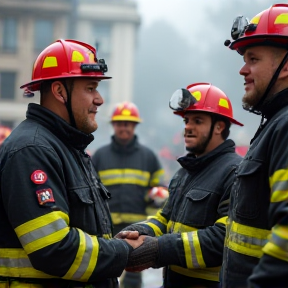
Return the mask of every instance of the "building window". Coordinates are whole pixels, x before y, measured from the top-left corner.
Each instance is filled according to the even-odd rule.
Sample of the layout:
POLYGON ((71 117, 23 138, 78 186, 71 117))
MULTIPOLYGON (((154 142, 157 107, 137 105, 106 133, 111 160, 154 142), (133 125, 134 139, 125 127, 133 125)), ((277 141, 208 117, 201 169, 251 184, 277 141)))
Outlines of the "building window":
POLYGON ((15 91, 16 77, 16 73, 14 72, 0 72, 0 99, 3 100, 14 100, 15 98, 15 91))
POLYGON ((2 39, 2 50, 5 52, 10 52, 15 53, 17 48, 17 23, 16 19, 12 18, 4 18, 2 24, 3 22, 2 39))
POLYGON ((100 58, 104 58, 106 61, 105 56, 107 59, 110 54, 111 50, 111 29, 110 25, 103 23, 99 23, 94 25, 93 34, 95 40, 95 44, 97 52, 97 56, 100 60, 100 58))
POLYGON ((35 21, 34 32, 34 46, 35 52, 39 52, 41 51, 53 42, 53 34, 54 26, 52 21, 48 20, 37 20, 35 21))

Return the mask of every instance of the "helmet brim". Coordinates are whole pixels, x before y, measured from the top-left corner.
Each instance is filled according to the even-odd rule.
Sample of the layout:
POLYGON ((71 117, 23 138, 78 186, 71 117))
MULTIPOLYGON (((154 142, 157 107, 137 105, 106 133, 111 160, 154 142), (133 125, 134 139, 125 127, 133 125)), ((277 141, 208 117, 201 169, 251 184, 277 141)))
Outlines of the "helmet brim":
POLYGON ((195 112, 202 112, 209 113, 222 116, 228 119, 232 123, 240 126, 244 126, 245 125, 241 123, 233 118, 223 114, 210 111, 209 111, 202 109, 194 109, 196 110, 192 110, 176 111, 172 112, 176 115, 178 115, 182 117, 183 118, 185 114, 185 113, 192 112, 192 113, 195 112))
POLYGON ((260 35, 248 36, 240 38, 232 42, 228 47, 232 50, 236 50, 239 54, 243 55, 246 49, 250 47, 257 46, 272 46, 281 48, 288 49, 288 38, 287 36, 283 36, 276 34, 273 35, 269 34, 262 34, 260 35))
POLYGON ((21 86, 20 85, 20 89, 27 88, 31 91, 39 91, 40 89, 41 83, 48 80, 54 80, 56 81, 60 79, 77 78, 92 78, 96 79, 100 81, 103 80, 110 79, 113 77, 102 75, 98 75, 100 76, 94 75, 65 75, 61 76, 57 76, 57 78, 53 77, 48 77, 44 79, 40 79, 38 80, 32 81, 21 86))

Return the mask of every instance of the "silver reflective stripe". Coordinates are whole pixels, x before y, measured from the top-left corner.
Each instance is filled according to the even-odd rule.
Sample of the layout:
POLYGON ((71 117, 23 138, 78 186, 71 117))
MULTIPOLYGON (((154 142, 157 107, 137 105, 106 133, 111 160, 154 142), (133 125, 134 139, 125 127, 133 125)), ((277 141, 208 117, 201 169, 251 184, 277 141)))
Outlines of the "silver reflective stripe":
POLYGON ((19 237, 19 239, 23 247, 24 246, 25 248, 26 245, 31 243, 36 240, 40 239, 46 236, 50 235, 67 227, 67 226, 66 222, 62 219, 59 219, 51 223, 40 228, 34 230, 30 232, 19 237))
POLYGON ((241 234, 238 233, 233 231, 230 231, 229 236, 229 241, 240 244, 242 244, 244 247, 246 242, 246 244, 248 244, 254 245, 262 247, 269 241, 266 239, 258 239, 260 238, 251 237, 241 234))
POLYGON ((192 256, 191 259, 192 257, 192 263, 194 268, 201 268, 201 267, 197 260, 196 254, 196 250, 194 246, 193 238, 192 237, 193 233, 187 233, 188 238, 192 256))
POLYGON ((85 233, 85 237, 86 245, 84 254, 80 265, 76 272, 74 273, 73 278, 73 279, 77 280, 81 279, 81 278, 86 271, 88 267, 90 261, 91 255, 91 251, 93 250, 93 246, 91 237, 85 233))
POLYGON ((10 258, 0 258, 0 266, 2 267, 17 268, 21 268, 32 267, 32 265, 29 259, 27 258, 20 258, 16 259, 10 258))

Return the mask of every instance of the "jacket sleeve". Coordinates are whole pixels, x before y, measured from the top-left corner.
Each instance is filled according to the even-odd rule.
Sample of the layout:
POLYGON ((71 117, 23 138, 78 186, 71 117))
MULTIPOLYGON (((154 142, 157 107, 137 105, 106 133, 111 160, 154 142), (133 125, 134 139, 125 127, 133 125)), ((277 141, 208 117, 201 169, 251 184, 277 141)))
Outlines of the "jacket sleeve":
MULTIPOLYGON (((226 230, 226 223, 228 212, 230 190, 234 177, 234 166, 230 166, 225 179, 223 179, 224 187, 223 186, 224 192, 219 202, 217 212, 218 218, 212 226, 209 226, 202 229, 194 229, 190 227, 187 227, 187 232, 183 232, 176 234, 170 234, 164 235, 163 239, 159 238, 159 246, 161 262, 164 265, 176 264, 176 258, 183 268, 193 269, 213 267, 221 266, 222 262, 224 242, 226 230), (173 253, 179 256, 172 255, 173 253)), ((158 222, 165 223, 162 218, 159 222, 159 216, 158 218, 158 222)), ((156 236, 161 235, 160 233, 156 236)))
POLYGON ((288 167, 288 149, 287 145, 288 141, 288 136, 287 132, 288 126, 288 120, 285 118, 278 123, 276 129, 274 129, 274 134, 271 138, 271 145, 269 151, 268 157, 270 157, 269 172, 270 198, 270 205, 268 213, 269 226, 272 227, 270 236, 267 243, 263 248, 264 253, 249 279, 248 278, 250 287, 282 287, 287 285, 288 257, 288 167))
MULTIPOLYGON (((23 268, 33 268, 44 273, 70 280, 87 282, 120 276, 126 265, 131 247, 124 241, 117 239, 106 239, 89 234, 78 228, 69 226, 69 205, 66 193, 65 178, 63 174, 63 164, 54 150, 40 146, 28 146, 12 154, 2 168, 1 187, 2 200, 11 226, 14 230, 24 250, 23 256, 28 267, 23 268), (49 192, 51 205, 41 205, 41 197, 47 189, 49 192), (45 171, 47 178, 31 177, 34 171, 45 171)), ((22 265, 21 258, 16 262, 22 265)), ((42 175, 37 172, 36 176, 42 175)))

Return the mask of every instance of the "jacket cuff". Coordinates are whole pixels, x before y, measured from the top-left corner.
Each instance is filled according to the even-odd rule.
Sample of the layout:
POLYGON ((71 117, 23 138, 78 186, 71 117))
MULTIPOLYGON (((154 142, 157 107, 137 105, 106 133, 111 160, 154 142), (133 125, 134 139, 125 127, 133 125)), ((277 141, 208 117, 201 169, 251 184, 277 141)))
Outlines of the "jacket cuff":
POLYGON ((158 267, 162 267, 170 265, 175 265, 179 266, 186 267, 185 255, 183 255, 184 248, 183 247, 183 242, 180 234, 166 234, 159 237, 158 238, 158 242, 159 252, 157 261, 157 265, 158 267))

